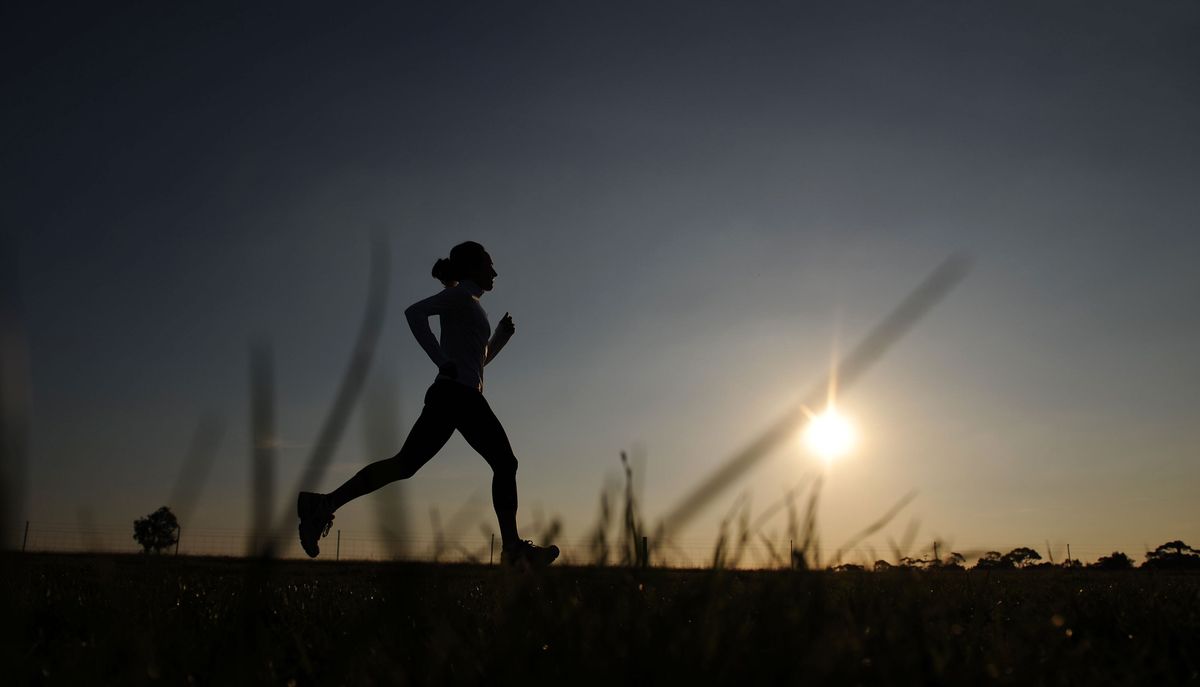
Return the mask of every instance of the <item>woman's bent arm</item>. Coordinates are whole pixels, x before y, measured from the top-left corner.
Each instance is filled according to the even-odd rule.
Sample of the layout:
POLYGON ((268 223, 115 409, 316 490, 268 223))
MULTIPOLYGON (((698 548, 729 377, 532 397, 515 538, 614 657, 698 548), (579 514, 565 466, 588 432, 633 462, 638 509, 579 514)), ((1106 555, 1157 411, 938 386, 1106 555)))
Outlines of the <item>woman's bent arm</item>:
POLYGON ((449 361, 443 352, 429 325, 428 318, 433 315, 455 309, 456 305, 454 294, 448 289, 411 305, 405 311, 405 315, 413 335, 435 365, 440 368, 449 361))
POLYGON ((487 352, 484 363, 485 365, 491 362, 506 344, 515 331, 511 316, 506 312, 498 324, 489 343, 487 352))

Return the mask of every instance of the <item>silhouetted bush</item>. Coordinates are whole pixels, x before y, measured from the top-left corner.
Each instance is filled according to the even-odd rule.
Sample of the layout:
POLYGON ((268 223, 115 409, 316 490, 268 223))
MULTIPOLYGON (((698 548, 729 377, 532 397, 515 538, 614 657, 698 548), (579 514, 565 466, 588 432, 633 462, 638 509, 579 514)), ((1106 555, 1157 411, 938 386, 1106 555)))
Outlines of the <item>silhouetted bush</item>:
POLYGON ((1091 568, 1110 570, 1126 570, 1134 568, 1133 561, 1123 552, 1115 551, 1108 556, 1103 556, 1089 566, 1091 568))
POLYGON ((1009 562, 1010 566, 1022 568, 1029 566, 1035 561, 1040 561, 1042 557, 1033 549, 1026 547, 1017 547, 1003 556, 1003 559, 1009 562))
POLYGON ((922 570, 928 569, 935 566, 936 562, 931 559, 907 557, 902 557, 899 563, 900 567, 922 570))
POLYGON ((1007 558, 997 551, 988 551, 979 558, 973 569, 993 570, 998 569, 1011 569, 1014 567, 1012 561, 1007 558))
POLYGON ((962 553, 952 552, 940 562, 941 569, 958 570, 965 570, 965 558, 962 553))

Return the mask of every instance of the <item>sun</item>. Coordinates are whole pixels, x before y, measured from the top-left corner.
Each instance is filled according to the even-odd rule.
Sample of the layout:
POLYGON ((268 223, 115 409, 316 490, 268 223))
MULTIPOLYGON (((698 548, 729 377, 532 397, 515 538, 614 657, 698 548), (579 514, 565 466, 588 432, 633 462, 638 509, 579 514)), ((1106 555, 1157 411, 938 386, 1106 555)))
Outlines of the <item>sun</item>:
POLYGON ((823 459, 826 463, 830 463, 849 452, 853 448, 855 441, 855 432, 850 422, 831 405, 820 415, 811 415, 804 432, 805 443, 811 451, 823 459))

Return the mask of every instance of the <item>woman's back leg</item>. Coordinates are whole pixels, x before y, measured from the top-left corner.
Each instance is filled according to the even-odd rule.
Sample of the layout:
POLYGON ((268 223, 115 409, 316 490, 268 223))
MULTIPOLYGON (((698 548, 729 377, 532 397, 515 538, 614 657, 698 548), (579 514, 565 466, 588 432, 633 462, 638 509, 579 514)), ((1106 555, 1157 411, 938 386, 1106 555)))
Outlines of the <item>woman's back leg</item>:
POLYGON ((328 495, 331 512, 336 510, 349 501, 376 490, 394 481, 411 477, 445 445, 455 429, 454 424, 441 409, 426 404, 398 453, 392 457, 374 462, 364 467, 337 489, 328 495))

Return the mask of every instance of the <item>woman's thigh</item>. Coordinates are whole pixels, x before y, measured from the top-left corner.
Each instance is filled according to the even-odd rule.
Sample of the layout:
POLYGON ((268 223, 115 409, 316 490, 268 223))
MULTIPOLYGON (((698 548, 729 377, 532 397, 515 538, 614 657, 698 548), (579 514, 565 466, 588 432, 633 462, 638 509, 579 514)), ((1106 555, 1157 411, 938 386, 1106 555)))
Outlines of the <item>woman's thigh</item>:
POLYGON ((446 404, 444 399, 432 388, 426 393, 424 407, 409 433, 400 451, 393 459, 402 464, 406 474, 414 473, 441 450, 455 430, 455 424, 452 415, 453 409, 446 404))
POLYGON ((460 412, 456 414, 455 421, 456 427, 470 446, 482 456, 494 470, 516 470, 516 461, 509 440, 503 426, 492 410, 484 397, 476 392, 467 390, 473 397, 464 397, 460 412))

